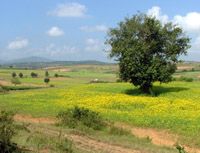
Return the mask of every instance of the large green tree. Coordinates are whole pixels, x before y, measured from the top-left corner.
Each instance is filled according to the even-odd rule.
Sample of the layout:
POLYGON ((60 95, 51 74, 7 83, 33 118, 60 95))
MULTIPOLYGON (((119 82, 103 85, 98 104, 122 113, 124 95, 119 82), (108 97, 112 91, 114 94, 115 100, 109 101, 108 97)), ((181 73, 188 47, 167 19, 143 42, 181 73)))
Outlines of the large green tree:
POLYGON ((176 64, 178 61, 178 57, 183 54, 186 55, 187 53, 187 49, 191 47, 189 46, 190 39, 184 33, 181 28, 176 25, 169 23, 164 24, 162 23, 154 17, 145 15, 146 14, 139 13, 130 18, 125 18, 125 21, 118 22, 118 27, 110 29, 108 33, 107 39, 105 43, 111 46, 111 51, 110 49, 109 55, 112 59, 114 57, 119 63, 120 72, 119 76, 122 80, 131 82, 136 86, 140 86, 140 90, 144 93, 149 93, 153 85, 153 82, 159 81, 161 83, 167 83, 171 81, 172 75, 176 69, 176 64))

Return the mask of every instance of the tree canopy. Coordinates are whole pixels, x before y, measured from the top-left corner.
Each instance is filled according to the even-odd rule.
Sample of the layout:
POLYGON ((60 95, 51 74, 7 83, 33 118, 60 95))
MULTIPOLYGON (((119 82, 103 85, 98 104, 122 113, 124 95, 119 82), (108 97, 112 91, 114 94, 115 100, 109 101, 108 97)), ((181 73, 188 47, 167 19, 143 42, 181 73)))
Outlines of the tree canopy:
POLYGON ((189 41, 190 43, 190 38, 186 36, 182 29, 176 25, 169 23, 163 24, 162 22, 151 16, 147 16, 146 14, 139 13, 130 18, 125 18, 125 20, 118 23, 118 27, 110 29, 108 33, 107 39, 105 43, 111 46, 111 49, 109 53, 110 58, 114 58, 119 62, 119 66, 120 70, 119 76, 122 80, 130 82, 136 86, 140 86, 140 90, 144 93, 149 93, 153 85, 153 82, 159 81, 161 83, 167 83, 171 81, 172 75, 176 69, 176 64, 180 55, 187 55, 187 49, 190 48, 189 41))

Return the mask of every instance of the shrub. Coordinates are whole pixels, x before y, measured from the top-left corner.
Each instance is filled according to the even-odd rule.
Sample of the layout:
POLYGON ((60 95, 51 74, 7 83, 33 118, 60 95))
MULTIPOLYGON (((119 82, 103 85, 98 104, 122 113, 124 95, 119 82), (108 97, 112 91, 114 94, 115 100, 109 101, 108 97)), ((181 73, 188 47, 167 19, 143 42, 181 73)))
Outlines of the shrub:
POLYGON ((17 126, 14 122, 14 121, 13 117, 15 113, 11 112, 2 111, 1 113, 0 111, 0 151, 3 153, 10 153, 14 152, 16 153, 21 152, 19 148, 18 149, 17 144, 11 142, 12 137, 17 134, 17 126))
POLYGON ((178 80, 181 81, 189 82, 193 82, 193 78, 181 76, 178 80))
POLYGON ((173 76, 172 81, 176 81, 177 79, 174 77, 173 76))
POLYGON ((53 136, 53 137, 37 131, 33 133, 27 138, 27 142, 35 143, 37 146, 37 152, 40 152, 41 149, 49 148, 47 149, 52 150, 55 152, 64 153, 73 153, 73 145, 72 141, 68 140, 66 137, 62 136, 61 131, 57 137, 53 136))
POLYGON ((37 77, 39 75, 37 73, 33 72, 31 72, 31 76, 33 77, 37 77))
POLYGON ((122 80, 122 79, 119 78, 115 81, 118 83, 124 82, 122 80))
POLYGON ((59 77, 59 76, 56 72, 54 75, 56 78, 59 77))
POLYGON ((44 80, 44 81, 46 84, 47 85, 50 81, 50 80, 47 76, 44 80))
POLYGON ((49 74, 47 70, 45 73, 46 78, 47 77, 49 77, 49 74))
POLYGON ((67 111, 63 111, 58 114, 57 117, 57 118, 61 120, 60 124, 66 126, 70 127, 71 128, 75 128, 80 124, 86 126, 95 130, 102 130, 106 125, 106 124, 103 120, 99 113, 95 112, 85 108, 80 108, 76 106, 72 109, 68 109, 67 111))
POLYGON ((14 78, 16 77, 16 73, 14 71, 12 74, 13 79, 14 78))
POLYGON ((50 87, 55 87, 55 85, 54 84, 50 84, 50 87))
POLYGON ((9 90, 9 88, 0 84, 0 93, 7 93, 9 90))
POLYGON ((16 87, 17 84, 21 84, 20 80, 17 78, 12 78, 11 81, 12 84, 15 84, 16 87))
POLYGON ((22 78, 23 78, 23 73, 21 73, 23 72, 19 73, 19 77, 22 78))
POLYGON ((123 135, 129 135, 130 133, 130 131, 124 129, 119 127, 116 127, 112 125, 113 126, 110 126, 109 130, 109 134, 114 135, 122 136, 123 135))

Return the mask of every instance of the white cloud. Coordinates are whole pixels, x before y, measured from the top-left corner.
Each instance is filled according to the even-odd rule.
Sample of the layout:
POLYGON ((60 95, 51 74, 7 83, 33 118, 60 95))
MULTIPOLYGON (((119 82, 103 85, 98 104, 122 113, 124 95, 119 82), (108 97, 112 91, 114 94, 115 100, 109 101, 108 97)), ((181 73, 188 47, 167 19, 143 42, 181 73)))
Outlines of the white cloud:
POLYGON ((187 14, 185 15, 187 16, 184 16, 176 15, 173 20, 173 22, 178 24, 180 26, 186 31, 192 33, 199 33, 200 35, 200 13, 195 12, 191 12, 187 14))
POLYGON ((90 38, 86 40, 85 45, 86 43, 85 51, 90 52, 103 52, 104 49, 108 49, 106 45, 104 45, 104 43, 99 42, 99 40, 91 38, 90 38))
MULTIPOLYGON (((196 33, 200 34, 200 13, 196 12, 191 12, 187 14, 186 15, 186 16, 177 15, 173 17, 174 18, 170 21, 172 22, 183 28, 184 31, 191 33, 198 34, 196 33)), ((164 23, 165 23, 169 22, 168 15, 164 14, 162 14, 161 8, 157 6, 153 6, 152 8, 147 11, 147 15, 155 17, 160 20, 164 23)))
POLYGON ((50 15, 54 15, 60 17, 86 17, 86 14, 85 14, 87 10, 87 9, 84 5, 77 3, 68 3, 64 4, 58 4, 55 10, 53 11, 49 11, 48 14, 50 15))
POLYGON ((199 49, 200 47, 200 36, 198 36, 195 41, 194 44, 196 47, 197 45, 199 49))
POLYGON ((106 31, 109 29, 104 25, 98 25, 94 27, 90 27, 86 26, 80 27, 81 30, 88 32, 102 31, 106 31))
POLYGON ((93 45, 98 43, 98 40, 97 40, 90 38, 86 40, 86 44, 89 45, 93 45))
POLYGON ((147 15, 155 17, 159 20, 160 20, 164 23, 167 23, 168 21, 168 15, 164 14, 162 14, 161 9, 161 8, 157 6, 153 6, 152 8, 147 11, 147 15))
POLYGON ((18 39, 9 43, 7 47, 9 49, 20 49, 25 47, 29 45, 29 43, 28 39, 26 39, 18 38, 18 39))
POLYGON ((44 49, 44 51, 46 55, 50 55, 52 57, 58 57, 67 56, 69 54, 73 54, 77 53, 77 50, 79 50, 75 47, 71 47, 66 45, 62 46, 57 46, 54 44, 50 44, 50 45, 45 48, 47 49, 44 49))
POLYGON ((63 30, 62 30, 57 27, 53 27, 46 33, 50 36, 51 36, 55 37, 64 35, 64 34, 63 30))

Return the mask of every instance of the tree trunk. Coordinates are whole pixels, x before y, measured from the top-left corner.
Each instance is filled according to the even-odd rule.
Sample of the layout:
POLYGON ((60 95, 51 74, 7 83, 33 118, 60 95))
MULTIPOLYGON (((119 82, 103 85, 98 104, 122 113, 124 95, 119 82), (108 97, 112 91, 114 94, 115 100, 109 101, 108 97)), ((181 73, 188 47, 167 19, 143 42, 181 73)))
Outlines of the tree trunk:
POLYGON ((144 84, 142 87, 141 85, 139 89, 142 93, 146 94, 150 94, 151 92, 152 85, 150 84, 144 84))

